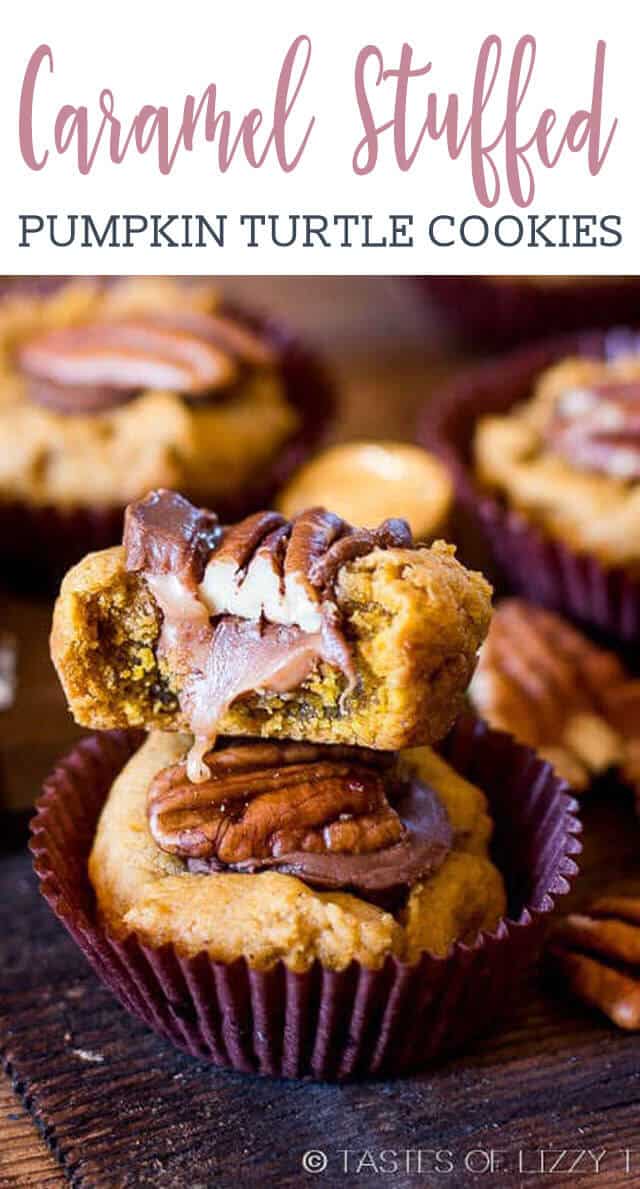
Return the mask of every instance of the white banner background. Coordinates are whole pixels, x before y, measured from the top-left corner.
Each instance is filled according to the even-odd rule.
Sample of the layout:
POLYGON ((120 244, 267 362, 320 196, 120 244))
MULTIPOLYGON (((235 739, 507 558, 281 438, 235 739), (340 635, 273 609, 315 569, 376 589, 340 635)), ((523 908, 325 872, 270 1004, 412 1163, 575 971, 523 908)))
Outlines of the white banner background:
MULTIPOLYGON (((502 0, 432 4, 409 0, 343 0, 322 3, 200 0, 113 0, 106 6, 79 0, 30 0, 5 12, 0 58, 0 141, 2 156, 0 243, 2 273, 261 273, 265 274, 552 273, 636 273, 640 262, 638 145, 640 126, 637 8, 627 0, 540 2, 535 7, 502 0), (468 150, 451 162, 443 142, 426 141, 411 171, 397 169, 388 132, 381 140, 381 158, 375 173, 361 178, 352 171, 352 155, 363 133, 354 91, 354 63, 361 47, 378 44, 389 67, 397 66, 402 42, 413 44, 415 66, 431 61, 431 74, 411 82, 409 108, 414 132, 423 120, 425 94, 436 89, 443 106, 450 91, 460 92, 463 121, 467 120, 477 55, 483 39, 494 32, 503 38, 503 62, 496 94, 504 96, 509 63, 518 38, 528 33, 537 38, 537 61, 523 110, 525 128, 548 105, 558 110, 559 122, 590 102, 597 40, 606 40, 603 133, 617 116, 618 126, 608 158, 598 177, 588 174, 586 153, 566 154, 552 171, 534 161, 537 194, 529 209, 517 210, 503 182, 503 198, 493 210, 482 209, 473 191, 468 150), (238 156, 226 175, 218 172, 216 146, 199 140, 194 152, 181 154, 170 176, 161 176, 152 152, 114 166, 102 150, 90 175, 80 176, 72 153, 51 156, 42 172, 29 171, 20 154, 18 135, 19 96, 26 64, 38 44, 51 45, 55 71, 42 70, 36 89, 34 130, 37 146, 52 149, 54 116, 62 104, 87 104, 94 136, 99 122, 98 97, 103 86, 115 92, 116 111, 126 126, 143 104, 168 104, 176 133, 187 92, 199 97, 210 82, 217 85, 219 106, 232 110, 234 127, 253 105, 262 108, 268 121, 281 62, 291 41, 301 33, 312 38, 312 57, 291 125, 294 143, 313 114, 317 120, 301 162, 293 173, 283 174, 273 157, 258 171, 238 156), (555 248, 502 247, 491 237, 483 247, 438 247, 427 242, 426 227, 441 212, 459 219, 479 213, 493 225, 502 214, 620 215, 624 242, 619 247, 555 248), (67 214, 90 214, 97 224, 122 213, 146 215, 193 214, 228 215, 224 248, 151 247, 151 234, 135 236, 133 247, 81 247, 81 231, 68 247, 55 247, 45 231, 31 237, 31 248, 20 247, 19 215, 57 215, 56 234, 64 240, 69 233, 67 214), (340 247, 340 234, 334 229, 332 247, 274 247, 264 232, 260 248, 247 248, 247 231, 237 223, 240 214, 372 214, 372 234, 389 233, 389 214, 413 215, 414 247, 340 247)), ((390 100, 375 96, 376 114, 388 113, 390 100)), ((505 104, 497 99, 490 127, 496 128, 505 104)))

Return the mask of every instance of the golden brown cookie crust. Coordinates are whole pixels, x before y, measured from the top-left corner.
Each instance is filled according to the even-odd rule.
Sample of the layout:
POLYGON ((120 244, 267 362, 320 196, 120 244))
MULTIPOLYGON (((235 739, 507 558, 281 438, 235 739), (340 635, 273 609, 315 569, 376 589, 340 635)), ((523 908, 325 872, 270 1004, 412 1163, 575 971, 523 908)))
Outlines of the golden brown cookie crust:
POLYGON ((6 298, 0 307, 0 491, 0 500, 21 500, 34 505, 53 504, 64 507, 122 505, 156 486, 175 486, 203 501, 241 489, 260 468, 268 463, 297 427, 297 415, 286 401, 281 380, 272 368, 251 374, 228 401, 190 406, 176 392, 146 389, 127 404, 96 414, 62 414, 26 400, 24 380, 13 364, 15 348, 40 331, 81 325, 95 319, 118 319, 124 316, 164 313, 177 309, 210 312, 219 306, 219 297, 210 283, 189 283, 160 278, 124 280, 105 290, 87 280, 70 283, 52 295, 6 298))
POLYGON ((627 356, 611 362, 582 358, 565 359, 542 374, 530 401, 517 407, 506 416, 486 416, 479 421, 475 434, 474 449, 477 472, 483 484, 500 492, 512 506, 575 549, 592 553, 607 564, 640 564, 640 483, 577 468, 549 450, 543 443, 543 428, 557 398, 568 389, 585 387, 613 380, 640 380, 640 361, 637 356, 627 356))
POLYGON ((491 827, 484 796, 426 748, 410 752, 403 760, 414 772, 435 784, 455 829, 454 849, 434 877, 414 886, 400 919, 348 893, 316 892, 294 877, 271 872, 249 875, 232 873, 197 875, 186 872, 181 861, 157 849, 147 826, 146 801, 149 784, 158 771, 184 757, 191 737, 153 732, 116 779, 102 813, 89 863, 90 877, 97 894, 99 909, 111 931, 118 936, 135 929, 145 942, 157 946, 172 942, 180 952, 192 955, 204 949, 213 959, 228 962, 244 956, 254 968, 265 969, 281 958, 292 970, 305 970, 317 957, 326 968, 342 969, 354 959, 371 968, 379 967, 390 953, 414 962, 424 949, 443 955, 455 939, 471 941, 480 929, 493 929, 507 906, 501 876, 487 856, 491 827))
MULTIPOLYGON (((355 657, 360 685, 341 700, 345 682, 339 670, 320 661, 308 679, 290 695, 252 694, 234 703, 219 723, 219 733, 311 740, 315 742, 356 744, 389 750, 436 741, 444 735, 458 715, 489 623, 491 589, 481 574, 468 571, 456 561, 453 547, 438 541, 431 548, 377 550, 342 567, 336 584, 336 598, 355 657)), ((52 656, 76 721, 93 729, 133 726, 167 730, 184 730, 187 724, 179 711, 175 675, 162 671, 154 652, 159 633, 159 613, 142 576, 126 572, 121 547, 88 556, 66 575, 55 610, 51 642, 52 656)))

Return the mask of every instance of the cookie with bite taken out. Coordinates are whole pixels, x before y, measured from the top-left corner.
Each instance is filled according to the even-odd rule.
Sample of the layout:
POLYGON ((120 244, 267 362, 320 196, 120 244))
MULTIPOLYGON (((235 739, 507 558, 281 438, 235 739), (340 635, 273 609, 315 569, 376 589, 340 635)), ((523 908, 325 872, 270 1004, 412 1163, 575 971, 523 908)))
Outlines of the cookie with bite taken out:
POLYGON ((391 519, 376 529, 357 529, 324 509, 310 509, 291 520, 267 511, 225 528, 213 513, 196 508, 176 493, 161 490, 128 507, 122 547, 89 556, 65 577, 54 613, 52 655, 74 716, 81 725, 101 729, 120 726, 190 732, 195 740, 190 760, 191 777, 205 776, 201 758, 220 733, 392 749, 430 743, 444 735, 459 712, 489 622, 491 589, 483 577, 462 567, 450 546, 438 541, 430 548, 415 546, 406 522, 391 519))

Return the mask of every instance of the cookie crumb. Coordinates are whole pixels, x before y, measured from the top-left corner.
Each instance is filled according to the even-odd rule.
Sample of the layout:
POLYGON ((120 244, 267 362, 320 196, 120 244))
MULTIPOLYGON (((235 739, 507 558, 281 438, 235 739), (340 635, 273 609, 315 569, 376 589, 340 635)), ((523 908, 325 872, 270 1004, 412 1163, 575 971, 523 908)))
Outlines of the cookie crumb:
POLYGON ((99 1064, 104 1063, 105 1058, 103 1054, 89 1050, 81 1049, 72 1049, 73 1055, 86 1062, 99 1064))

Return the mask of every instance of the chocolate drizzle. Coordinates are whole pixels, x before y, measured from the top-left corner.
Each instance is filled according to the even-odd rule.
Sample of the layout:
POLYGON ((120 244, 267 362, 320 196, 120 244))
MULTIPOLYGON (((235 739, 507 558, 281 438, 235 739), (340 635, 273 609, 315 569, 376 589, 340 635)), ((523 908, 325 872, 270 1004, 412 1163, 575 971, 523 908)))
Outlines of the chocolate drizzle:
POLYGON ((231 561, 238 572, 245 572, 256 551, 263 545, 275 556, 278 552, 275 540, 271 539, 274 533, 286 530, 285 539, 290 534, 291 528, 281 515, 275 512, 266 511, 257 513, 224 530, 216 552, 216 560, 220 562, 231 561))
POLYGON ((100 413, 127 403, 133 399, 139 391, 136 387, 99 384, 62 384, 38 376, 28 377, 27 388, 28 396, 31 402, 59 413, 66 414, 83 413, 88 415, 100 413))
POLYGON ((341 535, 324 553, 313 558, 309 565, 309 579, 313 585, 322 589, 334 582, 340 568, 346 563, 369 553, 376 548, 410 548, 413 544, 412 534, 407 522, 400 519, 391 519, 383 522, 378 529, 372 530, 367 529, 349 530, 341 535))
POLYGON ((286 743, 231 743, 207 756, 210 778, 196 787, 189 783, 183 763, 158 773, 149 790, 148 810, 151 833, 160 848, 185 859, 189 871, 202 874, 229 871, 247 874, 269 869, 295 876, 322 890, 349 890, 383 904, 438 869, 451 849, 453 835, 448 816, 435 790, 415 778, 397 779, 392 756, 361 749, 286 743))

